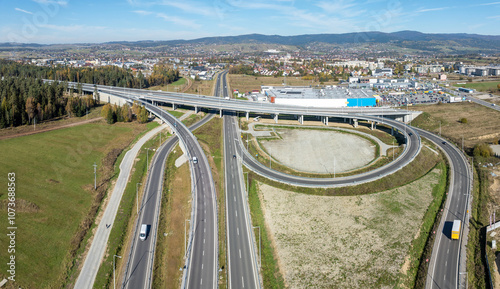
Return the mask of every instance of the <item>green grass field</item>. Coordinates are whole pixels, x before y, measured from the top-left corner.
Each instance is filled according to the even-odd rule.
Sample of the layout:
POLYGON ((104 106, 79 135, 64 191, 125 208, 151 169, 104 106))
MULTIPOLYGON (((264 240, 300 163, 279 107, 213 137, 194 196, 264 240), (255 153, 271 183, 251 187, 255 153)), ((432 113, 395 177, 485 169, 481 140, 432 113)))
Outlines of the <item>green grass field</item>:
POLYGON ((475 89, 478 91, 483 92, 498 93, 499 91, 497 87, 498 84, 500 84, 500 80, 495 82, 477 82, 455 85, 455 86, 459 87, 463 87, 475 89))
MULTIPOLYGON (((103 159, 113 150, 117 149, 117 143, 129 143, 137 132, 131 125, 108 125, 99 123, 84 125, 33 135, 0 141, 1 160, 0 175, 6 180, 0 184, 2 193, 7 191, 7 174, 15 171, 17 195, 16 224, 18 228, 16 239, 16 284, 25 288, 59 288, 64 283, 64 279, 72 264, 70 253, 77 246, 75 236, 88 213, 95 196, 93 188, 94 175, 92 165, 96 162, 98 166, 98 181, 103 159)), ((0 226, 0 244, 4 247, 8 242, 6 234, 6 226, 0 226)), ((9 257, 7 250, 0 250, 0 262, 5 264, 9 257)), ((7 194, 0 194, 0 206, 5 207, 7 194)), ((5 277, 6 271, 1 270, 0 277, 5 277)))

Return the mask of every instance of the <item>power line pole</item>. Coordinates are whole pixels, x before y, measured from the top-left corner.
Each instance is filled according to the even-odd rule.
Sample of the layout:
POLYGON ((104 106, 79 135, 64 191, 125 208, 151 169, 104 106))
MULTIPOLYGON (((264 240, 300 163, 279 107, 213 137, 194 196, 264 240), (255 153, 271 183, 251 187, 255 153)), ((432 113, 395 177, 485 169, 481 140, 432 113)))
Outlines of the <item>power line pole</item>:
POLYGON ((96 170, 97 166, 95 162, 94 161, 94 166, 93 164, 94 170, 94 190, 96 190, 96 170))

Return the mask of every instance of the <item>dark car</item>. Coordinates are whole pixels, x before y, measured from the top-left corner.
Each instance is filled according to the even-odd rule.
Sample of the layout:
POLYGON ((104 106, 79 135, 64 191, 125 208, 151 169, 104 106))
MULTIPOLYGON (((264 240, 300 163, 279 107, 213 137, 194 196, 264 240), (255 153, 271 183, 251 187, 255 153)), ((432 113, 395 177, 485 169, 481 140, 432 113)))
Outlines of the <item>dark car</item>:
POLYGON ((236 155, 233 155, 234 160, 236 157, 236 155))

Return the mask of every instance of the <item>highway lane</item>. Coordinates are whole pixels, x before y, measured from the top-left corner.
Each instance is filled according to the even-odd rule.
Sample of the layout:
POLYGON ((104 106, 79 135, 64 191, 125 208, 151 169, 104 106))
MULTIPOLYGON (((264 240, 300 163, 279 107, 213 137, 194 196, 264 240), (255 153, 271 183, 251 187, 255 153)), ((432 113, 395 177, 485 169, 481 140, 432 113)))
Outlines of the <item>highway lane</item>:
MULTIPOLYGON (((243 183, 243 176, 242 165, 240 159, 235 157, 236 155, 235 139, 239 139, 240 135, 238 130, 237 119, 234 113, 226 112, 223 118, 224 146, 225 191, 226 193, 226 211, 228 276, 228 288, 238 289, 241 288, 260 288, 259 273, 254 242, 252 227, 249 211, 247 195, 243 183)), ((222 97, 226 97, 227 93, 226 72, 221 75, 221 83, 222 97)))
MULTIPOLYGON (((146 109, 170 125, 172 129, 180 140, 183 151, 187 154, 190 164, 192 179, 193 200, 192 204, 193 208, 190 227, 188 250, 186 262, 186 267, 183 278, 183 288, 217 288, 218 270, 218 229, 215 188, 210 168, 206 157, 201 147, 192 133, 185 125, 170 114, 162 109, 146 102, 142 102, 146 109), (198 161, 197 163, 192 162, 193 157, 197 157, 198 161)), ((115 91, 104 89, 104 90, 117 96, 125 98, 131 101, 135 100, 128 95, 116 90, 115 91)))
POLYGON ((439 146, 443 150, 449 161, 450 167, 450 185, 447 199, 445 205, 445 211, 438 229, 430 261, 426 288, 459 288, 459 272, 465 271, 465 263, 466 257, 463 250, 466 244, 467 240, 469 217, 467 213, 472 179, 470 168, 464 154, 459 149, 442 138, 432 133, 420 129, 416 129, 422 136, 430 140, 439 146), (451 230, 452 222, 456 219, 462 220, 462 227, 460 240, 451 240, 451 230))
POLYGON ((194 136, 188 128, 174 117, 156 106, 145 104, 146 108, 162 119, 173 125, 173 129, 181 140, 181 144, 184 148, 190 160, 190 164, 192 172, 192 190, 194 190, 193 208, 193 212, 190 224, 190 239, 188 247, 188 254, 185 278, 185 288, 217 288, 218 274, 218 230, 215 187, 208 161, 201 147, 194 136), (198 163, 193 163, 193 157, 197 157, 198 163))
POLYGON ((159 210, 161 206, 161 199, 163 184, 163 179, 166 159, 171 150, 174 148, 178 141, 177 137, 172 137, 165 141, 152 158, 145 188, 145 193, 140 204, 139 218, 135 230, 134 239, 124 279, 121 287, 126 289, 145 288, 151 288, 152 269, 154 258, 155 247, 157 236, 159 210), (141 224, 148 224, 149 230, 146 240, 141 241, 138 235, 140 230, 141 224))
POLYGON ((473 102, 484 106, 495 110, 498 111, 500 111, 500 106, 496 105, 494 105, 491 103, 477 98, 473 96, 466 96, 466 100, 469 100, 473 102))
MULTIPOLYGON (((150 288, 152 279, 155 248, 158 226, 157 221, 159 217, 159 210, 161 207, 161 196, 165 164, 166 159, 171 151, 178 143, 178 138, 175 134, 162 144, 152 159, 145 188, 145 193, 141 202, 138 221, 135 229, 134 240, 131 245, 128 263, 122 284, 122 288, 128 289, 143 288, 150 288), (142 242, 138 237, 141 224, 147 224, 151 226, 147 239, 142 242)), ((201 120, 188 128, 192 131, 206 123, 213 118, 213 114, 209 114, 201 120)))

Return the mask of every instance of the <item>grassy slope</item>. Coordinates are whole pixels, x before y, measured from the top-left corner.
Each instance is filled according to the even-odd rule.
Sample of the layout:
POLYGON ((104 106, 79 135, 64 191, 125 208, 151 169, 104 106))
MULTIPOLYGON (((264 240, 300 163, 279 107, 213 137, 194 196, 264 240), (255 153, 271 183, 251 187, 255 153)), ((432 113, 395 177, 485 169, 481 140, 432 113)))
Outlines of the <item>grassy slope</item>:
MULTIPOLYGON (((101 161, 117 142, 130 141, 133 137, 131 128, 121 125, 89 124, 30 136, 0 141, 0 151, 2 151, 2 164, 0 168, 0 175, 6 176, 8 172, 15 172, 17 176, 17 198, 33 203, 39 209, 35 212, 18 212, 17 219, 20 228, 18 232, 16 257, 18 264, 17 272, 19 284, 29 288, 38 288, 57 287, 62 282, 61 278, 70 265, 69 252, 72 248, 73 237, 87 214, 94 197, 93 184, 93 163, 97 162, 98 168, 102 167, 101 161)), ((5 227, 0 230, 0 243, 6 244, 5 227)), ((0 259, 6 261, 7 255, 3 249, 0 253, 0 259)))
POLYGON ((424 105, 411 107, 410 109, 425 112, 412 121, 411 125, 439 134, 439 128, 441 122, 441 134, 446 138, 460 145, 464 136, 464 144, 465 148, 470 148, 478 143, 497 140, 500 136, 500 112, 491 109, 483 106, 472 103, 451 103, 453 104, 431 105, 424 105), (469 121, 465 124, 458 121, 462 118, 465 118, 469 121))

